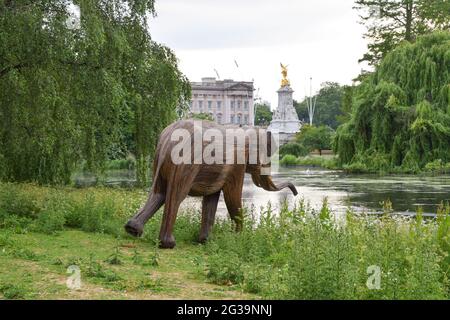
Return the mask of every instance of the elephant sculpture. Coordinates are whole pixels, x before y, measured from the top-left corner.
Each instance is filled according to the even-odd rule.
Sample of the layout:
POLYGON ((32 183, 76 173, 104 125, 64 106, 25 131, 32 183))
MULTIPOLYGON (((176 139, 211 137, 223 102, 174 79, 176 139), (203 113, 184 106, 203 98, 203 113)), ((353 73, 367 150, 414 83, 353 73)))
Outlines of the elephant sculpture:
MULTIPOLYGON (((244 143, 239 144, 234 138, 231 142, 227 140, 226 144, 231 145, 234 162, 220 161, 208 164, 204 161, 196 162, 194 152, 190 155, 184 154, 186 150, 182 151, 184 159, 191 160, 180 163, 174 162, 173 155, 178 153, 180 146, 179 139, 174 139, 174 132, 183 133, 189 135, 183 146, 192 151, 196 146, 196 126, 206 131, 211 130, 226 136, 226 128, 238 128, 234 126, 224 126, 208 121, 183 120, 174 123, 165 128, 159 138, 153 166, 153 182, 147 202, 125 226, 125 231, 134 236, 141 236, 146 222, 165 204, 159 238, 161 248, 172 248, 176 245, 173 231, 178 209, 182 201, 188 196, 203 197, 202 204, 202 214, 199 241, 205 242, 214 223, 220 193, 223 192, 225 203, 230 216, 234 222, 237 231, 241 230, 243 224, 239 214, 242 207, 242 193, 245 173, 249 173, 255 185, 269 191, 279 191, 288 187, 295 196, 298 192, 292 183, 283 183, 276 185, 272 180, 270 175, 261 175, 262 167, 270 169, 270 163, 262 164, 259 156, 256 161, 250 161, 250 143, 247 136, 244 143), (235 159, 240 155, 244 161, 239 162, 235 159)), ((211 141, 200 135, 200 145, 205 148, 211 141)), ((225 159, 229 153, 225 147, 222 157, 217 150, 211 153, 225 159)), ((267 147, 271 153, 272 140, 269 133, 266 139, 267 147)), ((258 132, 263 129, 251 129, 258 132)))

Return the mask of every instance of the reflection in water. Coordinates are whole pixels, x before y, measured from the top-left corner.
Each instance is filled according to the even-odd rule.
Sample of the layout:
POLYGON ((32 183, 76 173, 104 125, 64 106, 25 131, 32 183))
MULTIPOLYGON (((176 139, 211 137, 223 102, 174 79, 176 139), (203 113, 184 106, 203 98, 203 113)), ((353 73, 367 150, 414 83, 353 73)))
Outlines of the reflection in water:
MULTIPOLYGON (((437 207, 442 201, 446 202, 450 201, 450 175, 430 176, 396 175, 390 176, 364 175, 349 175, 341 172, 303 168, 280 168, 280 172, 273 175, 274 181, 291 181, 297 188, 300 194, 295 198, 289 190, 284 190, 280 192, 268 192, 253 185, 250 176, 246 174, 243 196, 244 206, 249 207, 253 205, 258 209, 262 206, 266 206, 269 202, 276 208, 285 198, 291 207, 303 197, 313 208, 320 209, 324 198, 328 198, 329 207, 335 212, 342 213, 350 207, 357 212, 381 212, 382 208, 381 202, 389 199, 392 203, 395 212, 409 214, 415 213, 418 207, 422 207, 425 214, 435 214, 437 207)), ((105 183, 123 186, 132 185, 134 178, 134 173, 122 170, 109 173, 105 183)), ((184 202, 183 207, 189 207, 193 206, 200 208, 201 199, 189 198, 184 202)), ((74 182, 79 185, 86 185, 93 182, 86 177, 78 176, 74 182)), ((218 207, 219 215, 228 213, 222 195, 218 207)))

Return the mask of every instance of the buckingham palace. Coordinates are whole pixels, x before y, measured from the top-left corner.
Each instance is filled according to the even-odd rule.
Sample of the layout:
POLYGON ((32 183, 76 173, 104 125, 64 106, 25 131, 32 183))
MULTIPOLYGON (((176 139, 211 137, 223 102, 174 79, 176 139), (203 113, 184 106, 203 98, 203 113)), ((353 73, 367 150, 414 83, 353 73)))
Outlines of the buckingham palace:
POLYGON ((231 124, 254 125, 254 102, 253 97, 254 87, 253 82, 237 81, 227 79, 223 80, 216 80, 216 78, 202 78, 202 82, 191 82, 192 92, 192 98, 190 102, 190 113, 203 113, 210 114, 218 124, 231 124))

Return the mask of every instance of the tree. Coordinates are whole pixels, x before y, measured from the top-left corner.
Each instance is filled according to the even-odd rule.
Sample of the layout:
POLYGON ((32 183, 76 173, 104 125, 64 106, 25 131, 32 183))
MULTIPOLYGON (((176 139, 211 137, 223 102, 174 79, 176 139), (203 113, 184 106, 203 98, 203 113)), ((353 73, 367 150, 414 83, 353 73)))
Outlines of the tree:
POLYGON ((293 103, 295 109, 297 113, 299 120, 305 123, 309 123, 309 117, 307 105, 306 99, 301 102, 294 100, 293 103))
POLYGON ((138 182, 142 185, 148 184, 151 157, 160 131, 176 117, 175 107, 189 98, 189 83, 178 69, 176 57, 171 50, 152 41, 148 29, 148 18, 155 14, 153 0, 73 1, 79 6, 81 14, 79 26, 73 29, 67 25, 71 1, 55 0, 20 1, 0 1, 0 163, 3 179, 14 181, 36 181, 40 183, 69 183, 72 172, 81 164, 92 171, 101 171, 106 159, 130 152, 136 154, 138 182))
POLYGON ((372 65, 376 65, 391 51, 402 41, 414 42, 417 37, 431 32, 437 30, 448 30, 450 27, 450 2, 447 0, 356 0, 354 8, 361 12, 360 16, 362 24, 366 25, 367 29, 366 37, 372 41, 368 46, 368 51, 360 61, 366 61, 372 65))
POLYGON ((404 43, 387 55, 373 73, 358 86, 352 89, 351 100, 351 113, 350 120, 338 128, 333 150, 338 153, 340 162, 345 165, 362 166, 374 171, 387 171, 395 168, 413 172, 421 170, 427 163, 435 161, 450 162, 450 74, 448 70, 448 60, 450 32, 438 32, 430 35, 419 37, 414 44, 404 43))
POLYGON ((214 121, 214 119, 212 115, 208 113, 195 113, 191 115, 190 118, 198 120, 201 120, 214 121))
MULTIPOLYGON (((342 87, 342 96, 341 101, 340 114, 336 116, 337 123, 340 125, 345 123, 349 121, 351 117, 352 107, 352 99, 355 86, 346 86, 342 87)), ((334 128, 335 129, 338 127, 334 128)))
POLYGON ((296 157, 297 158, 303 156, 305 156, 311 151, 301 144, 297 142, 292 142, 290 143, 284 144, 284 145, 280 147, 279 151, 280 159, 287 155, 292 155, 296 157))
MULTIPOLYGON (((325 82, 317 95, 312 98, 316 100, 316 106, 314 118, 314 125, 320 126, 324 125, 335 129, 339 126, 338 117, 342 115, 342 101, 344 94, 344 88, 337 83, 333 82, 325 82)), ((309 124, 309 115, 307 109, 307 103, 306 99, 299 103, 295 101, 294 103, 299 119, 309 124)))
POLYGON ((320 126, 318 127, 314 126, 304 125, 301 130, 296 139, 299 144, 303 146, 310 152, 314 150, 318 150, 320 155, 322 155, 322 150, 326 150, 331 149, 332 142, 334 131, 330 127, 326 126, 320 126))
POLYGON ((272 120, 272 115, 273 115, 271 110, 270 105, 267 101, 262 103, 256 103, 255 106, 255 125, 260 126, 268 126, 272 120))

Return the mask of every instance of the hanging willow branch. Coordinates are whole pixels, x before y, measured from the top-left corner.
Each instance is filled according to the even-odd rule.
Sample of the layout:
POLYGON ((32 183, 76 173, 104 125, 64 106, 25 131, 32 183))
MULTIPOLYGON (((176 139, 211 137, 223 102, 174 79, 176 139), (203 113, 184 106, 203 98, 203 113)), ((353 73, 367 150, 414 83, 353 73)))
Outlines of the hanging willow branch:
POLYGON ((189 99, 188 81, 179 71, 176 58, 171 50, 152 41, 146 19, 155 14, 153 0, 82 0, 74 1, 80 8, 81 16, 80 29, 74 30, 67 28, 68 11, 66 6, 70 1, 51 0, 23 1, 0 1, 0 179, 15 181, 35 181, 41 183, 68 183, 73 172, 80 168, 96 172, 102 172, 106 160, 118 157, 135 156, 138 160, 139 183, 146 186, 149 182, 149 168, 156 139, 161 130, 176 118, 176 109, 180 102, 189 99))
POLYGON ((360 86, 353 90, 351 119, 336 131, 335 150, 339 155, 340 160, 344 165, 356 168, 361 167, 373 171, 387 170, 418 171, 428 163, 440 159, 443 163, 450 162, 450 95, 449 50, 450 32, 439 32, 418 39, 415 44, 405 43, 386 56, 374 73, 365 79, 360 86))

